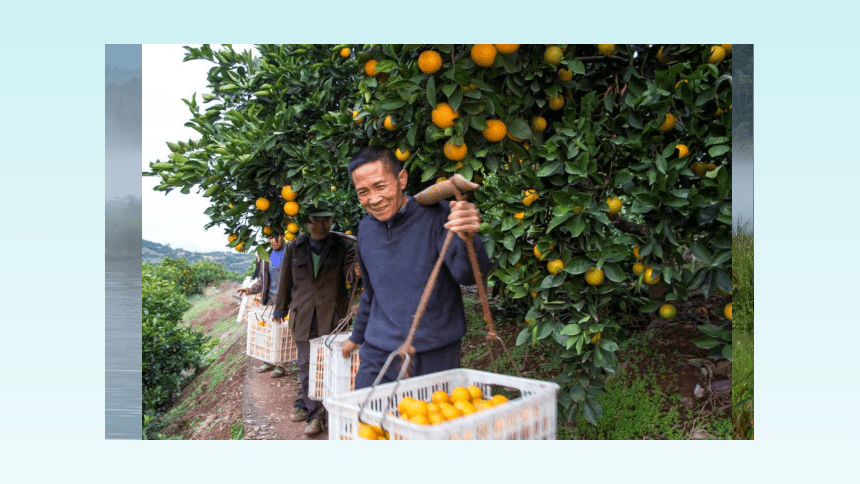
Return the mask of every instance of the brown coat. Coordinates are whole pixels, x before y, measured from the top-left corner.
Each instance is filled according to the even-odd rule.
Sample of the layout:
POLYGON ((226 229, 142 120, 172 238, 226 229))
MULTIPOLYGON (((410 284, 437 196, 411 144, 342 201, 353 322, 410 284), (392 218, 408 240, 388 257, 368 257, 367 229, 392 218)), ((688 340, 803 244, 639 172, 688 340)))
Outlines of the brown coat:
POLYGON ((278 290, 275 300, 275 311, 282 312, 289 310, 290 328, 296 341, 305 342, 309 340, 310 328, 314 311, 316 311, 318 335, 328 335, 349 310, 349 292, 346 287, 347 275, 353 270, 355 262, 355 244, 347 238, 331 233, 326 246, 321 254, 319 273, 315 278, 308 234, 303 234, 288 245, 281 268, 278 290))

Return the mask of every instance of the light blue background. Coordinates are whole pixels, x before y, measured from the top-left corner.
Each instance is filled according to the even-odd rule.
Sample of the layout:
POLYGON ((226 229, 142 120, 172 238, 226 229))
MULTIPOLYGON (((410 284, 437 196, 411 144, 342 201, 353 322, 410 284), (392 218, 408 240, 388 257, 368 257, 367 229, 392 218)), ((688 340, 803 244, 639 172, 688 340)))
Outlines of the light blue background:
POLYGON ((252 481, 341 474, 346 482, 361 482, 360 476, 399 476, 413 483, 470 476, 509 482, 528 482, 540 478, 578 481, 586 479, 713 482, 729 480, 829 481, 850 471, 858 431, 855 345, 860 335, 855 307, 856 195, 857 65, 855 55, 857 13, 853 3, 818 1, 812 9, 797 1, 775 5, 725 1, 716 3, 571 2, 499 2, 484 6, 457 1, 408 5, 402 2, 321 2, 292 5, 282 2, 206 2, 204 6, 155 1, 144 4, 40 2, 34 9, 17 4, 4 7, 4 73, 0 78, 3 111, 0 121, 3 157, 0 197, 3 207, 2 256, 4 317, 2 362, 4 462, 13 481, 85 476, 90 480, 142 482, 158 477, 252 481), (117 442, 104 440, 103 153, 104 43, 247 42, 437 42, 441 36, 452 42, 519 41, 574 43, 615 41, 755 43, 756 231, 757 243, 756 442, 657 442, 437 443, 385 444, 385 462, 379 445, 323 443, 309 446, 301 442, 117 442), (33 279, 43 258, 58 262, 63 290, 43 298, 33 279))

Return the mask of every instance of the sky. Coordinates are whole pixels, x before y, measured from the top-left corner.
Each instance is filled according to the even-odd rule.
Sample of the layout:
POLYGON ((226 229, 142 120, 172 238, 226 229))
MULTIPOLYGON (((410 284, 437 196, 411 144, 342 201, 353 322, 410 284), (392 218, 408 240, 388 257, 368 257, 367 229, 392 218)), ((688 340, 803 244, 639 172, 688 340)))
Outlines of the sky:
MULTIPOLYGON (((202 93, 208 92, 206 76, 213 64, 204 60, 183 62, 185 51, 181 45, 150 45, 144 44, 142 48, 143 64, 143 88, 142 171, 148 171, 150 161, 166 160, 170 152, 165 142, 193 139, 199 139, 199 133, 183 125, 190 119, 190 111, 182 99, 189 99, 196 92, 198 105, 202 104, 202 93)), ((142 238, 150 241, 198 252, 225 251, 227 241, 222 228, 216 226, 208 230, 203 227, 211 220, 203 213, 208 207, 208 200, 194 189, 188 194, 183 194, 177 189, 166 194, 152 190, 158 183, 158 177, 142 177, 142 238)), ((233 44, 234 50, 239 51, 251 49, 251 45, 233 44)))

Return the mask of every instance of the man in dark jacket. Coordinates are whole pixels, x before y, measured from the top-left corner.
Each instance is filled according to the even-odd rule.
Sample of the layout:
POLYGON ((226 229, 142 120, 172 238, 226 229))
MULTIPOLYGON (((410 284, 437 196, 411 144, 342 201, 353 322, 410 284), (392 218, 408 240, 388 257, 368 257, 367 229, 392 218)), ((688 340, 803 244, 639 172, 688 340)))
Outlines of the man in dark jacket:
MULTIPOLYGON (((280 232, 275 231, 269 238, 270 248, 269 253, 270 261, 259 261, 255 273, 261 279, 249 288, 242 288, 236 292, 247 294, 260 294, 260 301, 263 306, 274 302, 279 283, 279 277, 281 270, 283 257, 285 252, 285 246, 283 236, 280 232)), ((255 371, 261 373, 274 370, 271 376, 273 378, 281 378, 285 373, 285 369, 281 363, 285 362, 263 362, 265 363, 255 371)))
MULTIPOLYGON (((360 221, 357 241, 359 265, 364 289, 351 336, 341 346, 344 357, 360 345, 360 365, 355 382, 355 389, 370 386, 376 379, 389 355, 403 343, 409 331, 423 291, 439 255, 448 231, 457 233, 448 249, 429 303, 412 342, 415 352, 409 375, 416 376, 460 367, 460 341, 465 332, 465 316, 460 286, 476 284, 465 244, 460 238, 479 232, 480 214, 472 203, 442 201, 430 206, 422 206, 404 192, 407 182, 407 173, 389 150, 371 145, 355 156, 348 167, 360 204, 369 214, 360 221)), ((483 278, 487 275, 491 263, 478 235, 471 235, 483 278)), ((399 360, 395 360, 381 381, 393 381, 397 376, 399 360)))
POLYGON ((315 435, 323 430, 325 411, 320 402, 308 398, 309 374, 310 340, 330 333, 340 320, 346 316, 349 308, 349 292, 346 285, 355 265, 355 250, 353 242, 349 238, 331 233, 332 214, 326 202, 322 200, 309 210, 308 234, 302 234, 290 243, 287 248, 275 303, 274 315, 275 321, 281 321, 289 314, 289 322, 298 351, 298 368, 301 384, 301 393, 295 402, 291 422, 308 421, 304 431, 305 435, 315 435))

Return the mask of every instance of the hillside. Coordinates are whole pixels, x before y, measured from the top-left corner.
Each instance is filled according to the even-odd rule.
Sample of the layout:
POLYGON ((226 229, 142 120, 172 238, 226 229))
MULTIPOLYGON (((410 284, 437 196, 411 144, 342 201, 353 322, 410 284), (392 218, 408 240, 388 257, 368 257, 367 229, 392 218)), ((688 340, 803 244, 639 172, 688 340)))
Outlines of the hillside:
POLYGON ((185 258, 189 263, 193 263, 199 260, 210 260, 221 264, 229 271, 244 274, 255 259, 254 255, 250 253, 228 252, 210 252, 204 253, 188 251, 180 248, 174 248, 154 242, 148 241, 144 239, 142 242, 142 261, 155 264, 161 261, 163 257, 178 258, 185 258))

